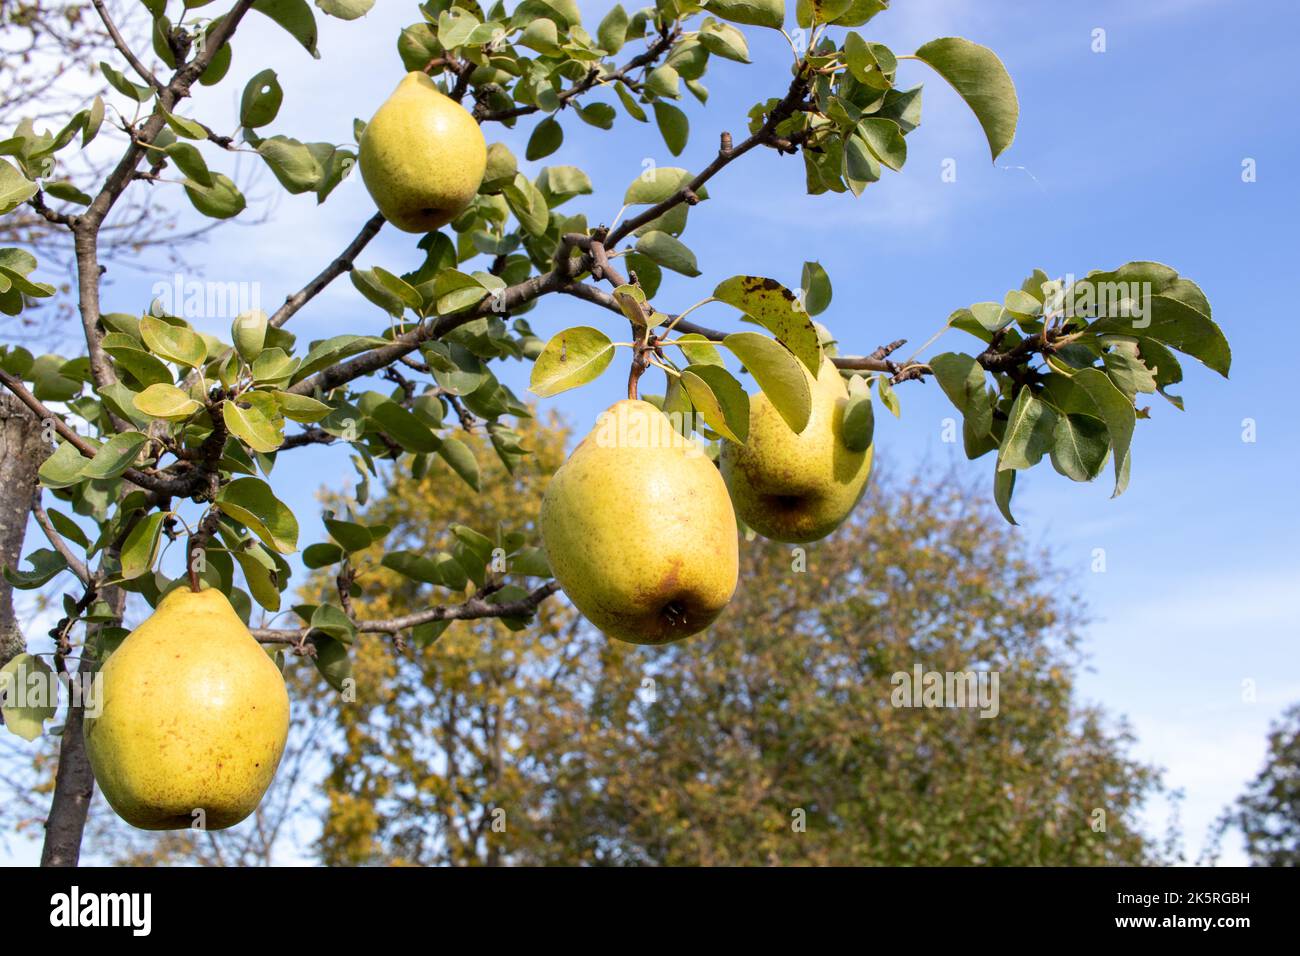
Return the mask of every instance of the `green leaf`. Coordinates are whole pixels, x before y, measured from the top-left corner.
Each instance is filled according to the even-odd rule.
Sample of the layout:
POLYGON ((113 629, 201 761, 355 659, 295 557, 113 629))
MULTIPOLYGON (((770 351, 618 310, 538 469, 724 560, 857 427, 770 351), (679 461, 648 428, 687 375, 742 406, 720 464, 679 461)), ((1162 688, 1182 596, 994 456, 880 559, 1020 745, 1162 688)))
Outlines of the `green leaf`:
POLYGON ((380 561, 383 566, 413 580, 431 584, 440 585, 445 582, 439 566, 434 560, 410 551, 387 552, 380 561))
POLYGON ((57 489, 73 486, 81 481, 81 474, 87 460, 70 442, 60 442, 55 450, 41 465, 38 470, 38 478, 46 488, 57 489))
POLYGON ((333 542, 320 542, 308 546, 303 552, 303 564, 310 569, 317 569, 329 566, 341 561, 344 555, 343 549, 333 542))
POLYGON ((207 350, 202 338, 186 326, 173 325, 151 315, 145 315, 140 321, 139 329, 144 343, 150 351, 169 361, 192 368, 202 365, 207 356, 207 350))
POLYGON ((168 157, 184 175, 204 188, 210 188, 214 186, 214 181, 205 161, 197 148, 192 143, 177 141, 165 146, 164 151, 168 157))
POLYGON ((468 446, 458 439, 453 437, 447 437, 442 440, 437 452, 453 470, 459 476, 475 491, 480 490, 479 469, 477 462, 468 446))
POLYGON ((652 105, 661 134, 672 155, 677 156, 683 152, 689 138, 689 121, 685 113, 677 107, 661 100, 655 100, 652 105))
POLYGON ((331 518, 327 518, 322 521, 330 535, 347 553, 353 553, 361 551, 369 547, 374 542, 375 538, 370 528, 360 523, 331 518))
POLYGON ((613 106, 606 103, 596 102, 575 108, 579 116, 587 124, 597 128, 607 130, 611 129, 617 116, 617 112, 613 106))
POLYGON ((283 420, 277 421, 268 417, 264 408, 251 402, 256 393, 247 393, 234 399, 227 399, 222 403, 223 419, 231 434, 240 439, 254 451, 264 453, 276 452, 283 442, 283 420), (240 407, 242 402, 248 407, 240 407))
POLYGON ((91 543, 89 539, 79 525, 71 518, 54 508, 48 508, 47 513, 55 529, 65 538, 83 548, 89 548, 91 543))
POLYGON ((1028 468, 1037 463, 1052 446, 1052 438, 1057 416, 1050 406, 1035 396, 1027 385, 1022 387, 1008 414, 1006 428, 999 449, 997 464, 999 470, 1028 468))
POLYGON ((514 180, 518 170, 516 157, 504 143, 491 143, 487 149, 486 167, 481 191, 491 193, 497 192, 506 185, 514 180))
POLYGON ((548 578, 552 576, 552 571, 544 551, 540 548, 535 547, 523 548, 508 559, 508 573, 525 576, 542 577, 548 578))
POLYGON ((826 24, 834 22, 849 9, 854 0, 798 0, 796 14, 796 21, 800 27, 807 28, 817 24, 826 24))
POLYGON ((832 298, 832 287, 828 274, 818 261, 806 261, 803 265, 801 284, 805 310, 809 316, 821 314, 830 305, 832 298))
POLYGON ((105 114, 105 107, 102 97, 97 95, 89 109, 88 116, 83 133, 82 144, 83 148, 95 139, 101 127, 105 114))
POLYGON ((621 4, 616 4, 606 15, 599 24, 596 36, 599 46, 608 54, 612 55, 617 53, 625 43, 628 24, 628 16, 621 4))
POLYGON ((157 383, 150 386, 134 397, 133 403, 140 412, 150 417, 171 421, 183 421, 199 411, 204 406, 178 387, 164 383, 157 383))
POLYGON ((811 389, 808 377, 799 361, 789 349, 773 339, 756 332, 745 331, 729 334, 723 340, 722 345, 730 350, 752 375, 773 406, 795 433, 801 433, 806 426, 811 413, 811 389))
POLYGON ((345 644, 323 633, 319 633, 312 638, 315 651, 313 662, 329 686, 342 693, 352 679, 352 663, 345 644))
POLYGON ((230 551, 239 565, 252 595, 259 605, 271 612, 279 612, 281 605, 280 577, 279 568, 271 554, 261 545, 246 539, 249 547, 235 547, 230 551))
MULTIPOLYGON (((354 268, 350 273, 350 279, 355 288, 369 301, 385 311, 394 318, 399 319, 403 316, 408 303, 392 288, 380 278, 378 269, 364 269, 354 268)), ((417 311, 424 303, 418 294, 411 289, 415 296, 417 311)))
POLYGON ((585 384, 595 379, 608 367, 614 355, 614 347, 608 336, 598 329, 583 326, 568 329, 558 333, 549 340, 535 362, 531 373, 529 390, 541 397, 548 397, 585 384))
POLYGON ((481 23, 479 19, 467 10, 463 8, 453 8, 449 10, 443 10, 438 16, 438 40, 445 49, 452 49, 466 42, 481 23))
POLYGON ((899 171, 906 162, 907 152, 906 141, 898 124, 892 120, 875 117, 866 117, 859 122, 856 128, 856 132, 868 146, 875 157, 886 166, 895 171, 899 171))
POLYGON ((878 181, 881 175, 880 164, 864 138, 856 130, 843 141, 842 174, 854 196, 859 196, 869 184, 878 181))
POLYGON ((310 397, 282 391, 275 391, 271 393, 284 417, 299 423, 310 423, 319 422, 333 411, 331 406, 310 397))
POLYGON ((537 18, 529 21, 526 27, 515 41, 517 45, 531 49, 545 56, 552 56, 559 53, 558 29, 555 22, 547 18, 537 18))
POLYGON ((142 386, 150 386, 156 384, 170 384, 174 381, 172 374, 161 360, 143 350, 143 344, 136 339, 122 333, 110 332, 103 339, 103 346, 119 368, 124 370, 142 386))
POLYGON ((245 86, 241 99, 240 112, 240 124, 245 128, 251 129, 265 126, 271 123, 277 115, 283 100, 283 90, 273 69, 265 69, 254 75, 245 86))
POLYGON ((629 115, 639 122, 649 122, 645 112, 627 90, 622 83, 615 83, 614 86, 620 101, 629 115))
POLYGON ((159 105, 158 109, 162 112, 168 127, 177 135, 192 140, 203 140, 207 138, 207 132, 203 126, 196 121, 170 112, 159 105))
POLYGON ((93 459, 84 466, 81 473, 83 477, 95 479, 109 479, 119 477, 133 464, 140 450, 148 442, 148 436, 139 432, 129 431, 115 435, 99 448, 93 459))
POLYGON ((7 729, 28 743, 44 733, 44 722, 55 717, 57 701, 53 696, 58 683, 51 668, 41 659, 28 653, 19 653, 0 669, 0 713, 7 729))
POLYGON ((486 536, 465 525, 459 524, 453 524, 450 528, 457 541, 471 553, 479 566, 484 567, 491 561, 494 549, 494 542, 486 536))
MULTIPOLYGON (((624 205, 655 205, 669 198, 688 186, 695 176, 690 171, 681 168, 656 166, 645 170, 626 190, 624 198, 624 205)), ((703 200, 707 198, 707 190, 702 186, 697 192, 698 199, 703 200)))
POLYGON ((149 100, 153 94, 153 89, 148 86, 137 85, 126 79, 123 74, 108 64, 101 61, 99 65, 102 72, 110 85, 119 92, 136 102, 143 103, 149 100))
POLYGON ((1134 401, 1138 393, 1153 393, 1158 389, 1154 370, 1148 367, 1137 354, 1137 343, 1126 341, 1101 356, 1106 373, 1128 400, 1134 401))
POLYGON ((314 191, 325 175, 325 171, 311 149, 301 141, 278 135, 263 140, 257 145, 257 150, 283 188, 291 194, 298 194, 314 191))
POLYGON ((692 365, 681 372, 681 381, 692 402, 712 429, 732 441, 742 445, 747 440, 749 423, 749 397, 739 382, 723 366, 707 365, 692 365))
POLYGON ((406 451, 417 453, 429 453, 437 450, 440 442, 427 425, 412 413, 395 402, 389 400, 380 403, 369 411, 369 417, 390 437, 406 451))
POLYGON ((1147 316, 1113 317, 1100 319, 1090 324, 1089 331, 1099 334, 1117 334, 1155 340, 1197 359, 1226 378, 1231 367, 1231 351, 1225 336, 1216 324, 1203 313, 1182 301, 1163 295, 1152 295, 1149 299, 1147 316))
POLYGON ((706 0, 704 6, 710 12, 726 20, 738 23, 780 29, 784 23, 785 11, 785 0, 706 0))
POLYGON ((821 358, 821 347, 815 327, 807 312, 800 310, 798 297, 775 280, 763 277, 742 275, 729 278, 716 287, 713 294, 715 298, 740 310, 756 322, 766 328, 800 360, 816 376, 820 370, 821 358))
POLYGON ((930 41, 917 50, 915 56, 928 64, 946 80, 969 105, 984 131, 994 160, 1010 145, 1014 137, 1018 118, 1018 102, 1014 85, 1002 62, 991 50, 963 38, 949 37, 930 41))
POLYGON ((1110 446, 1109 432, 1104 422, 1089 415, 1067 414, 1056 416, 1051 449, 1051 461, 1058 472, 1074 481, 1083 482, 1090 481, 1097 477, 1104 465, 1110 446))
POLYGON ((897 418, 901 417, 901 410, 899 401, 891 383, 888 375, 875 376, 874 382, 882 404, 897 418))
POLYGON ((22 590, 31 590, 42 587, 68 567, 65 559, 55 551, 48 549, 39 549, 26 556, 32 570, 4 566, 3 575, 6 581, 15 588, 22 590))
POLYGON ((38 190, 36 183, 30 181, 15 167, 6 160, 0 158, 0 214, 8 213, 34 196, 38 190))
POLYGON ((77 188, 72 183, 63 181, 51 182, 47 181, 44 186, 44 191, 48 195, 61 200, 87 206, 93 201, 91 196, 77 188))
POLYGON ((545 199, 548 206, 553 208, 578 195, 592 194, 593 188, 589 176, 581 169, 571 166, 545 167, 539 175, 536 184, 545 199))
POLYGON ((1122 494, 1127 485, 1131 468, 1130 447, 1136 420, 1136 413, 1133 406, 1102 371, 1092 368, 1071 372, 1064 364, 1053 358, 1048 361, 1055 370, 1069 376, 1069 381, 1082 390, 1095 407, 1099 418, 1107 425, 1114 454, 1116 483, 1112 498, 1122 494))
POLYGON ((318 31, 314 15, 306 0, 255 0, 252 8, 267 16, 287 31, 315 58, 319 59, 320 55, 317 49, 318 31))
POLYGON ((1016 480, 1017 471, 1013 470, 995 470, 994 498, 1000 512, 1010 524, 1017 525, 1010 509, 1010 503, 1016 480))
POLYGON ((561 145, 563 141, 563 129, 559 122, 553 117, 547 116, 534 129, 528 141, 525 152, 526 159, 530 161, 538 160, 554 153, 561 145))
POLYGON ((874 408, 869 390, 865 390, 859 394, 851 395, 845 407, 841 431, 843 444, 850 452, 865 452, 872 444, 874 432, 874 408))
POLYGON ((669 234, 655 230, 647 233, 639 238, 635 250, 663 267, 687 276, 694 277, 700 274, 695 256, 688 247, 679 240, 669 234))
POLYGON ((317 6, 326 14, 343 20, 352 20, 362 17, 374 6, 375 0, 315 0, 317 6))
POLYGON ((150 514, 139 520, 125 540, 120 553, 121 570, 120 575, 123 580, 132 580, 152 570, 158 555, 163 522, 167 516, 166 512, 158 511, 150 514))
POLYGON ((265 344, 268 327, 268 318, 262 310, 253 310, 236 317, 231 326, 232 340, 236 350, 244 361, 250 363, 254 362, 262 352, 265 344))
POLYGON ((700 29, 699 40, 702 46, 711 53, 723 58, 743 63, 750 63, 749 51, 746 39, 742 32, 729 24, 706 20, 700 29))
POLYGON ((187 195, 197 210, 204 215, 216 219, 227 219, 238 215, 246 206, 245 198, 232 181, 222 173, 212 173, 213 186, 207 187, 190 179, 185 182, 185 188, 187 195))
POLYGON ((974 402, 983 398, 985 386, 985 372, 976 359, 964 353, 943 353, 932 358, 929 364, 941 388, 952 403, 963 415, 967 415, 974 402))
POLYGON ((539 189, 520 172, 513 182, 504 189, 504 195, 509 207, 525 230, 532 236, 539 237, 545 234, 549 223, 549 211, 544 197, 539 189))
POLYGON ((298 523, 291 510, 276 498, 267 483, 255 477, 240 477, 226 485, 217 495, 216 502, 222 512, 245 525, 267 545, 281 554, 289 554, 297 549, 298 523))
POLYGON ((968 315, 974 318, 979 325, 989 332, 995 332, 1007 326, 1014 318, 1000 302, 979 302, 971 306, 969 310, 958 310, 964 315, 968 315))
POLYGON ((724 365, 723 360, 715 345, 705 336, 699 333, 679 334, 675 340, 689 364, 700 365, 724 365))
POLYGON ((306 355, 293 376, 292 381, 299 382, 322 369, 369 350, 389 344, 386 340, 377 337, 345 334, 312 343, 306 355))

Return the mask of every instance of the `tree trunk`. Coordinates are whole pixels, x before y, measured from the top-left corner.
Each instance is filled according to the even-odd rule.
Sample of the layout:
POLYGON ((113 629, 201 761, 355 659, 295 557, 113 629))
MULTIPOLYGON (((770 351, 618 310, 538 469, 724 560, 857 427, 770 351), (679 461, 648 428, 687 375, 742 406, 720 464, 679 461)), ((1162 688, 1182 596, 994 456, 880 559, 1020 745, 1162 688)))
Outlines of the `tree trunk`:
MULTIPOLYGON (((31 413, 6 392, 0 395, 0 566, 18 567, 29 517, 32 495, 36 489, 37 471, 49 450, 41 440, 39 423, 31 413)), ((0 667, 25 649, 25 639, 15 616, 11 586, 0 576, 0 667)))
MULTIPOLYGON (((54 793, 46 823, 46 832, 41 861, 42 866, 74 867, 78 865, 81 843, 95 784, 83 736, 84 708, 79 702, 75 707, 70 703, 60 743, 54 793)), ((119 621, 125 609, 126 592, 114 587, 101 591, 101 596, 114 611, 119 621)), ((92 659, 83 639, 80 661, 75 679, 89 680, 89 676, 98 666, 98 662, 92 659)))
MULTIPOLYGON (((60 742, 55 788, 48 817, 41 861, 42 866, 74 867, 78 864, 81 842, 95 783, 85 746, 83 735, 84 707, 70 705, 60 742)), ((75 679, 82 679, 93 670, 93 663, 84 649, 75 679)))

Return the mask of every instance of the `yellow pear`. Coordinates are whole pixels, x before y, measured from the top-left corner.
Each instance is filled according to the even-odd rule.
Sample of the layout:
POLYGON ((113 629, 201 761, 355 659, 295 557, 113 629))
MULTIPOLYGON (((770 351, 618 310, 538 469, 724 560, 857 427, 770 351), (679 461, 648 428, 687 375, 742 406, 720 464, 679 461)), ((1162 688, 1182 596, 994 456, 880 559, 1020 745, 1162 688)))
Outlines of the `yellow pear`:
POLYGON ((843 416, 849 395, 843 379, 829 359, 824 359, 816 379, 804 368, 812 393, 811 413, 804 431, 795 433, 764 394, 751 397, 749 434, 744 446, 725 441, 721 455, 721 469, 740 519, 760 534, 774 540, 792 543, 809 542, 825 537, 843 522, 863 494, 870 471, 873 448, 851 452, 842 441, 843 416))
POLYGON ((152 830, 190 828, 200 817, 206 830, 224 829, 241 821, 256 808, 272 780, 285 746, 289 717, 289 699, 279 669, 252 636, 221 591, 182 588, 163 597, 153 614, 127 637, 100 669, 97 706, 88 707, 84 728, 86 746, 96 780, 112 808, 132 826, 152 830))
POLYGON ((395 227, 408 232, 430 232, 450 222, 470 204, 479 189, 486 169, 487 149, 480 127, 465 109, 441 92, 425 73, 409 72, 365 127, 359 145, 359 163, 363 180, 380 211, 395 227))
POLYGON ((660 644, 680 639, 704 629, 718 617, 734 593, 738 574, 738 545, 736 519, 721 476, 698 443, 679 434, 661 411, 645 401, 622 400, 601 414, 596 427, 551 478, 541 506, 541 533, 553 574, 577 609, 607 635, 634 643, 660 644))

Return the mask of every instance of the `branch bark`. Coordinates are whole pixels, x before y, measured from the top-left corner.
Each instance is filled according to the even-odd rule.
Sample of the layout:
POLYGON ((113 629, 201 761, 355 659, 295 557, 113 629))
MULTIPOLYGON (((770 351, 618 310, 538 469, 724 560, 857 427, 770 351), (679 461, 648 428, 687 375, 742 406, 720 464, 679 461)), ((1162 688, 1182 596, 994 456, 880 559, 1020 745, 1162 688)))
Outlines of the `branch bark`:
MULTIPOLYGON (((37 487, 37 470, 49 450, 40 439, 40 421, 25 407, 7 395, 0 394, 0 489, 4 490, 0 497, 0 566, 18 567, 25 536, 29 506, 37 487)), ((0 667, 26 649, 26 642, 14 612, 11 585, 0 576, 0 667)))
MULTIPOLYGON (((397 617, 355 622, 357 632, 395 635, 423 624, 446 620, 466 620, 522 616, 530 614, 547 598, 560 589, 557 582, 551 581, 534 589, 524 598, 512 602, 494 603, 486 600, 484 591, 477 593, 461 604, 428 608, 422 611, 397 617)), ((274 629, 260 628, 251 630, 253 635, 261 643, 282 644, 299 644, 309 629, 274 629)))

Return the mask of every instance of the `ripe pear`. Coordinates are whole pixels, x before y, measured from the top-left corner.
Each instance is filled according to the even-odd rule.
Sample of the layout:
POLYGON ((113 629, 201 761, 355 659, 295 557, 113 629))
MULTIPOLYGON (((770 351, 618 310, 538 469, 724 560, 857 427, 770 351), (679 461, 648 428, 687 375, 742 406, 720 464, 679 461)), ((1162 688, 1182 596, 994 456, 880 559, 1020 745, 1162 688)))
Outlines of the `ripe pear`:
POLYGON ((99 674, 100 712, 93 717, 89 708, 83 730, 93 772, 110 805, 128 823, 143 830, 191 828, 203 810, 203 827, 213 831, 239 823, 255 809, 272 781, 286 742, 290 702, 278 667, 252 636, 221 591, 182 588, 165 595, 154 612, 108 657, 99 674))
POLYGON ((485 174, 487 153, 484 137, 473 117, 456 102, 442 93, 425 73, 409 72, 365 127, 359 145, 359 161, 362 177, 380 212, 399 229, 409 232, 428 232, 439 228, 457 217, 473 201, 485 174))
POLYGON ((837 528, 853 509, 864 491, 872 463, 873 447, 855 453, 845 446, 842 439, 844 411, 849 397, 844 381, 830 360, 824 359, 816 379, 803 368, 811 390, 811 413, 803 432, 795 433, 764 394, 751 397, 748 439, 743 446, 725 440, 721 455, 721 469, 740 519, 764 537, 782 542, 799 543, 821 539, 837 528))
POLYGON ((555 578, 578 610, 607 635, 633 643, 660 644, 681 639, 706 628, 721 614, 735 590, 738 573, 738 538, 734 512, 721 476, 698 443, 679 434, 661 411, 645 401, 623 400, 601 414, 596 427, 553 476, 542 500, 540 520, 543 542, 555 578))

